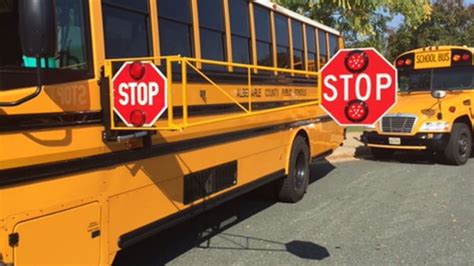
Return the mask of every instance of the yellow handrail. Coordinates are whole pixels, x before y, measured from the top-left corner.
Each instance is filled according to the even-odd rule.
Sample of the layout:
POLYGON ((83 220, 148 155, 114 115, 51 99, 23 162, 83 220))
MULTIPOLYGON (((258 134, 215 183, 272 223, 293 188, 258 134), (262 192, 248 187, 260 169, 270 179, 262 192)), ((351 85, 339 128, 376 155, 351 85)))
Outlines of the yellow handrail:
POLYGON ((221 122, 236 119, 286 110, 316 105, 320 104, 321 94, 321 84, 320 73, 310 71, 286 69, 273 67, 252 65, 237 63, 233 63, 185 57, 177 56, 164 56, 160 57, 144 57, 106 60, 105 65, 105 74, 110 80, 109 84, 110 96, 111 130, 156 130, 160 131, 169 130, 182 130, 186 128, 221 122), (113 85, 112 81, 113 73, 113 63, 122 63, 132 61, 148 61, 155 62, 161 60, 166 60, 166 66, 167 85, 169 90, 167 98, 168 104, 167 121, 167 125, 163 127, 146 127, 140 128, 117 125, 114 118, 113 101, 113 85), (276 74, 280 73, 284 73, 292 75, 298 75, 317 78, 316 90, 317 89, 316 98, 307 102, 289 105, 288 106, 271 108, 265 110, 255 111, 252 110, 252 72, 257 72, 259 71, 268 71, 276 74), (233 103, 246 113, 228 115, 223 117, 213 118, 191 123, 189 122, 188 103, 188 83, 187 70, 188 66, 192 69, 233 103), (235 69, 240 68, 247 70, 247 78, 248 94, 247 98, 248 104, 248 108, 244 107, 241 103, 199 69, 199 65, 208 65, 221 66, 235 69), (173 64, 181 64, 181 88, 182 94, 181 105, 183 113, 181 122, 176 123, 173 111, 174 109, 172 88, 173 84, 173 64))

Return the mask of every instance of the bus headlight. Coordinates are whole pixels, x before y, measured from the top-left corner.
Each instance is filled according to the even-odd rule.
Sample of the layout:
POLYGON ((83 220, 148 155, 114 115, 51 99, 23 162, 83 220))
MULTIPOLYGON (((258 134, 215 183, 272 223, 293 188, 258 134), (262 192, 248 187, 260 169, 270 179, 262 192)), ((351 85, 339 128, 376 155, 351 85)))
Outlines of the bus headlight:
POLYGON ((444 121, 439 121, 435 122, 426 122, 420 127, 420 131, 431 132, 448 132, 450 131, 450 127, 448 122, 444 121))

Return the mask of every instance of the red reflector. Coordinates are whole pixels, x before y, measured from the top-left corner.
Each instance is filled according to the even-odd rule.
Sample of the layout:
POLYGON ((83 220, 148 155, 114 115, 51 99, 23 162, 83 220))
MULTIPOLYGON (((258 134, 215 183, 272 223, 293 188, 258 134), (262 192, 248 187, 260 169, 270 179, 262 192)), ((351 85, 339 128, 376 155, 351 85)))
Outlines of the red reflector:
POLYGON ((146 113, 143 111, 139 110, 135 110, 131 112, 130 116, 130 120, 134 127, 139 127, 143 126, 146 120, 146 113))
POLYGON ((397 66, 403 66, 404 64, 404 60, 403 59, 399 59, 397 62, 397 66))
POLYGON ((469 54, 465 54, 462 56, 462 60, 464 61, 468 61, 470 59, 470 55, 469 54))
POLYGON ((345 59, 345 67, 350 71, 354 73, 359 73, 364 71, 367 67, 369 63, 368 57, 366 53, 365 52, 356 50, 349 53, 345 59))
POLYGON ((138 80, 142 79, 145 73, 145 68, 141 62, 135 62, 130 65, 129 70, 130 75, 133 79, 138 80))

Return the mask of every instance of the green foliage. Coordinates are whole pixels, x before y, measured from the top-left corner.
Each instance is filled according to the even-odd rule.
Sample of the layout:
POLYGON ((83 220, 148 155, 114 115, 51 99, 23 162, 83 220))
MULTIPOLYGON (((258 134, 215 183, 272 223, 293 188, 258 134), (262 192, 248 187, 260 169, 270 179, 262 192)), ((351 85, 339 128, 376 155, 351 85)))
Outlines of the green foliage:
POLYGON ((389 34, 387 56, 393 60, 401 53, 412 49, 429 46, 446 45, 466 45, 474 48, 474 4, 467 7, 463 6, 461 1, 445 1, 437 1, 433 6, 433 10, 431 18, 420 25, 416 28, 411 27, 408 25, 403 25, 397 30, 389 34))
POLYGON ((386 50, 386 35, 389 30, 388 22, 392 20, 394 16, 399 14, 405 16, 405 24, 409 27, 415 28, 430 18, 431 10, 431 6, 428 0, 273 0, 280 4, 341 31, 345 40, 347 47, 357 47, 372 46, 382 51, 386 50))

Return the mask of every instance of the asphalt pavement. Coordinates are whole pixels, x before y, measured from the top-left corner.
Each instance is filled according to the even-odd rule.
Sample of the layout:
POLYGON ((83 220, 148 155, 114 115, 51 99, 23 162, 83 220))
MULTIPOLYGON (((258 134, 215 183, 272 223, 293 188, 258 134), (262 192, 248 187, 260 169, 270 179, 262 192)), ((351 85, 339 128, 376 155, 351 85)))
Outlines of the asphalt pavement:
POLYGON ((399 153, 390 161, 374 161, 364 158, 354 161, 320 162, 312 166, 311 183, 304 199, 296 204, 276 203, 265 189, 247 194, 139 244, 121 252, 117 258, 116 265, 263 265, 337 264, 366 265, 405 264, 431 264, 474 265, 474 157, 464 166, 448 166, 435 163, 432 156, 419 153, 399 153))

